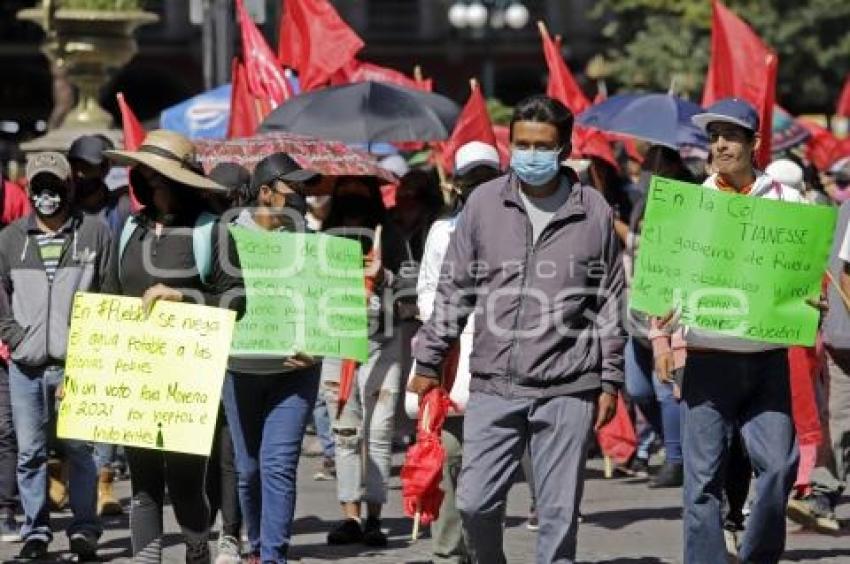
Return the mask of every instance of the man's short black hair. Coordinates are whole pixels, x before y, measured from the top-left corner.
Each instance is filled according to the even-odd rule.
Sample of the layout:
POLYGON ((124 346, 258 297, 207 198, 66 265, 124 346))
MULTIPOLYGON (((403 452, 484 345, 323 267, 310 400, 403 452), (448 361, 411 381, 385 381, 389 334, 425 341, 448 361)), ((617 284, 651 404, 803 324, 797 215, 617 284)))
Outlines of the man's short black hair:
POLYGON ((525 98, 516 105, 510 124, 510 130, 511 140, 513 136, 513 128, 515 123, 521 121, 541 122, 553 125, 558 131, 560 145, 567 145, 571 143, 571 137, 574 119, 572 112, 561 102, 546 95, 538 94, 525 98))

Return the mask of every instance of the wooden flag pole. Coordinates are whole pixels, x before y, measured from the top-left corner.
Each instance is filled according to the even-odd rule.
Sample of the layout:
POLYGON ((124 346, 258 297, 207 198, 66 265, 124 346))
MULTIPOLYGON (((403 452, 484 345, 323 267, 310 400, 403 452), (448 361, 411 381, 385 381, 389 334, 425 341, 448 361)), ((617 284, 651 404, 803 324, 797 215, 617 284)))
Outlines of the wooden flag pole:
POLYGON ((829 281, 836 289, 840 296, 842 301, 847 309, 850 310, 850 299, 847 295, 843 290, 837 280, 833 276, 830 270, 826 270, 826 275, 829 281))
MULTIPOLYGON (((416 510, 414 516, 414 524, 411 537, 412 541, 417 541, 418 537, 421 520, 422 511, 421 504, 421 500, 417 500, 416 510)), ((428 404, 423 407, 421 420, 418 422, 417 431, 423 428, 430 429, 429 413, 428 404)))

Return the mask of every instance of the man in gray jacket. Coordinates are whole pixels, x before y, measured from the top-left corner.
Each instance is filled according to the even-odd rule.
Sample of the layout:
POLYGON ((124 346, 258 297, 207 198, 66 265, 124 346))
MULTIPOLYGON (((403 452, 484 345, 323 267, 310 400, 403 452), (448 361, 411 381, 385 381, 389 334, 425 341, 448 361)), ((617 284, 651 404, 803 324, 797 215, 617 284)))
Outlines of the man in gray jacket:
MULTIPOLYGON (((0 340, 8 344, 11 354, 9 373, 14 425, 17 434, 18 454, 17 476, 21 500, 26 519, 20 534, 24 542, 20 555, 22 559, 43 560, 52 537, 47 500, 47 469, 48 437, 55 434, 56 400, 62 385, 73 299, 76 292, 115 291, 112 239, 108 226, 97 218, 74 211, 71 167, 62 154, 49 152, 34 155, 26 167, 33 212, 5 228, 0 235, 0 340)), ((96 513, 97 477, 92 444, 64 439, 61 443, 70 468, 70 500, 73 516, 68 528, 71 549, 82 561, 94 558, 102 526, 96 513)))
POLYGON ((473 562, 491 564, 505 563, 501 540, 505 499, 527 444, 531 453, 540 528, 537 549, 537 563, 571 563, 575 560, 578 510, 583 488, 583 472, 590 429, 604 426, 614 415, 617 392, 622 383, 624 335, 619 313, 624 278, 611 210, 597 190, 579 184, 574 172, 559 165, 569 153, 573 116, 561 103, 546 96, 533 96, 517 105, 511 123, 511 172, 477 188, 463 209, 444 261, 431 317, 419 332, 415 349, 417 373, 409 388, 421 396, 439 384, 437 375, 448 348, 459 335, 473 309, 477 317, 470 366, 472 377, 463 435, 463 457, 458 500, 473 562))

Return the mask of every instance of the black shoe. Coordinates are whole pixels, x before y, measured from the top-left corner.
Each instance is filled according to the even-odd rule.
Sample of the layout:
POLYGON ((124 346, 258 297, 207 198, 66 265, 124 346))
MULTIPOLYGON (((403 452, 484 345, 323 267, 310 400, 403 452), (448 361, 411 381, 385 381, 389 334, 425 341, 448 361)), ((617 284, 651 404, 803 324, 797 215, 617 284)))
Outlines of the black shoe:
POLYGON ((649 469, 648 460, 634 455, 626 464, 616 466, 614 470, 630 477, 645 479, 649 477, 649 469))
POLYGON ((70 551, 78 556, 78 561, 91 561, 97 559, 97 539, 93 534, 86 532, 77 532, 70 536, 70 551))
POLYGON ((41 538, 33 537, 25 541, 18 557, 25 560, 41 560, 48 554, 48 542, 41 538))
POLYGON ((388 539, 381 529, 380 524, 380 519, 373 517, 368 517, 365 526, 363 533, 363 541, 367 546, 374 547, 386 547, 388 544, 388 539))
POLYGON ((653 481, 649 485, 650 488, 675 488, 683 486, 683 465, 680 463, 673 463, 665 462, 661 470, 653 481))
POLYGON ((346 519, 328 534, 327 541, 329 545, 344 545, 357 543, 363 541, 364 535, 359 522, 354 519, 346 519))

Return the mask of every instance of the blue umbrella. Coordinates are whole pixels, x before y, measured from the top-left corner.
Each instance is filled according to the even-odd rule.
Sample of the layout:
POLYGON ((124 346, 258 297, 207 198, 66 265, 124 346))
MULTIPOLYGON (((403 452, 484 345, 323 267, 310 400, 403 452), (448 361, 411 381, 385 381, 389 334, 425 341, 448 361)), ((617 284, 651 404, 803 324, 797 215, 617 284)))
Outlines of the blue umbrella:
MULTIPOLYGON (((226 84, 194 96, 162 111, 160 117, 160 127, 177 132, 192 139, 226 139, 230 114, 231 84, 226 84)), ((300 85, 296 76, 287 76, 295 94, 300 93, 300 85)))
POLYGON ((690 121, 692 116, 703 111, 701 107, 694 103, 671 95, 658 93, 654 94, 622 94, 613 96, 589 108, 578 116, 577 124, 632 137, 652 143, 669 147, 675 150, 685 145, 707 146, 708 140, 704 132, 690 121))
POLYGON ((177 132, 187 137, 195 139, 224 139, 227 133, 230 111, 231 85, 227 84, 195 96, 162 111, 160 117, 160 127, 177 132))

